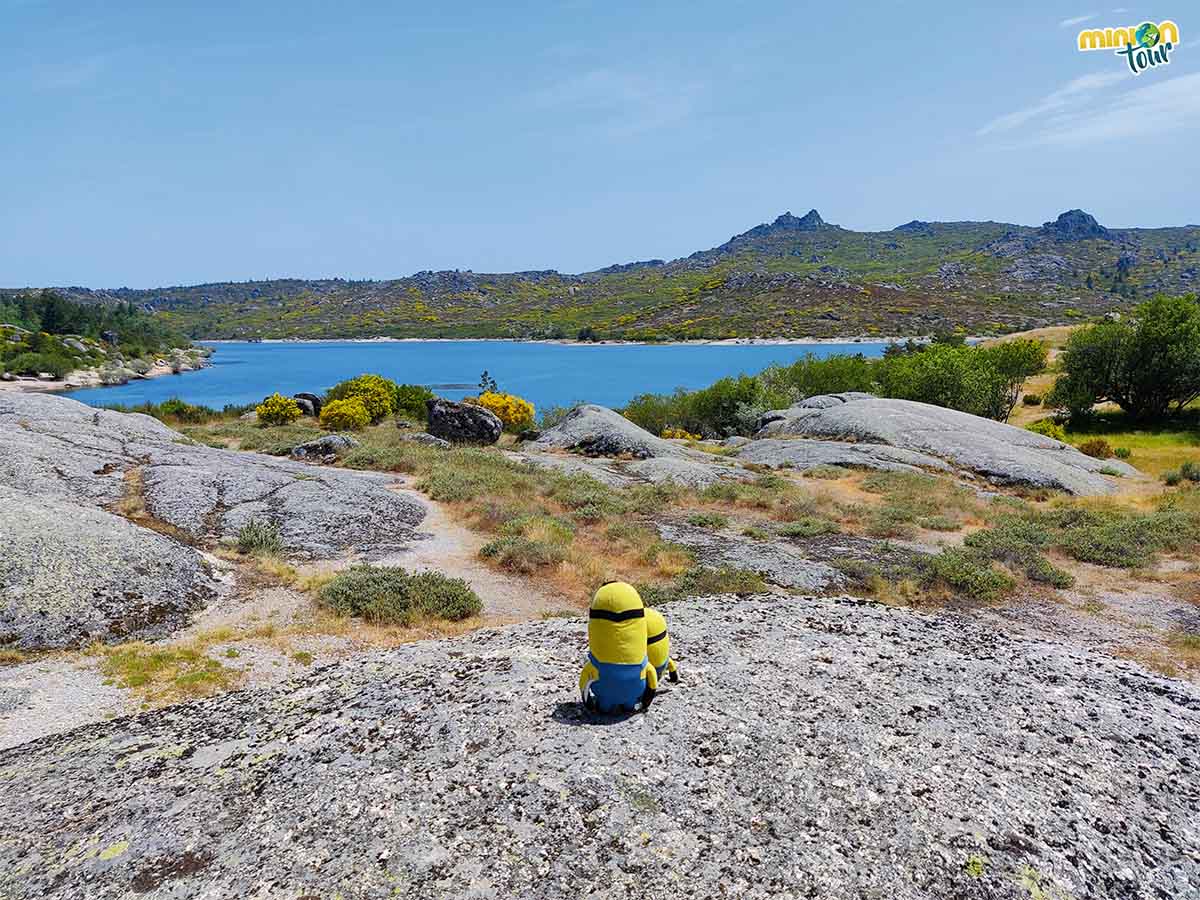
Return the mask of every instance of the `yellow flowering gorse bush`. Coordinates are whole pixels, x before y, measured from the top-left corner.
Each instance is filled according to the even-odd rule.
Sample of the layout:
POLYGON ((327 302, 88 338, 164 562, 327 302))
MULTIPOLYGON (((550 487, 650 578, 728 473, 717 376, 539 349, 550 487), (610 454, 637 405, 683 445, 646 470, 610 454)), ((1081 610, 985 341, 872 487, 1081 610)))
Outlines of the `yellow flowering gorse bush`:
POLYGON ((341 400, 331 400, 324 405, 320 414, 320 423, 323 428, 336 431, 353 430, 360 430, 370 424, 371 417, 361 399, 357 397, 341 400))
POLYGON ((506 430, 517 431, 533 427, 535 411, 533 404, 517 396, 508 393, 487 391, 479 395, 474 402, 495 414, 501 421, 506 430))
POLYGON ((302 415, 301 409, 295 400, 289 397, 284 397, 277 392, 267 398, 255 408, 258 422, 263 425, 283 425, 294 421, 302 415))
POLYGON ((693 434, 682 428, 669 426, 663 429, 660 436, 667 439, 701 440, 701 435, 693 434))

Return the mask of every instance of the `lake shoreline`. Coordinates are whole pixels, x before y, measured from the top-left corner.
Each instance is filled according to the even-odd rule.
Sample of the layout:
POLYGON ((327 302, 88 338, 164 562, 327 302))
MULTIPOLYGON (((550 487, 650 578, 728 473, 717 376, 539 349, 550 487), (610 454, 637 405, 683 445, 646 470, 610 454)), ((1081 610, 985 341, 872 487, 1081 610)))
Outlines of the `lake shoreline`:
MULTIPOLYGON (((120 388, 123 384, 105 384, 99 380, 99 369, 79 369, 71 372, 59 380, 43 380, 31 377, 18 377, 10 381, 0 380, 0 392, 39 393, 58 393, 97 388, 120 388)), ((153 366, 145 373, 130 381, 150 380, 169 375, 182 375, 207 369, 211 363, 207 363, 196 368, 175 372, 170 364, 153 366)))
MULTIPOLYGON (((198 338, 195 343, 222 345, 254 343, 271 344, 307 344, 340 343, 382 344, 393 343, 455 343, 478 342, 589 347, 614 346, 643 346, 660 347, 683 346, 771 346, 903 343, 909 340, 928 341, 932 335, 904 336, 853 335, 833 338, 750 338, 696 339, 673 341, 604 340, 591 342, 566 339, 530 339, 483 337, 453 338, 400 338, 384 337, 362 338, 293 338, 252 340, 248 339, 220 339, 198 338)), ((967 341, 983 340, 982 338, 968 337, 967 341)))

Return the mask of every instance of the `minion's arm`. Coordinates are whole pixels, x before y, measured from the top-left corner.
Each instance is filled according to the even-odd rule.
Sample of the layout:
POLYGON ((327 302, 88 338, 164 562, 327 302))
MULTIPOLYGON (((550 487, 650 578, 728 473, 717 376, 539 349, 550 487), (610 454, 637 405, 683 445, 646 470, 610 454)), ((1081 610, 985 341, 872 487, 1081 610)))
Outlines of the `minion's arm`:
POLYGON ((672 657, 668 661, 668 677, 672 683, 678 683, 679 679, 679 674, 677 662, 672 657))
POLYGON ((594 682, 599 680, 599 672, 589 659, 583 666, 579 679, 579 688, 581 696, 581 701, 586 702, 589 686, 594 682))
POLYGON ((649 707, 655 696, 658 688, 657 673, 653 665, 647 663, 643 670, 643 675, 646 682, 646 687, 642 697, 642 706, 644 712, 649 707))

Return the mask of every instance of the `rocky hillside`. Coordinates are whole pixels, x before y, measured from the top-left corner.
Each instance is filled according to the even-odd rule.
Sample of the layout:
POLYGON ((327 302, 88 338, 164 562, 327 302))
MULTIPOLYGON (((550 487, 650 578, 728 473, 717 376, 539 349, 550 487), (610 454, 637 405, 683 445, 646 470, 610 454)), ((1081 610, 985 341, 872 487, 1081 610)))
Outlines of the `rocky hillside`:
POLYGON ((578 705, 574 685, 585 639, 583 618, 530 623, 371 654, 318 670, 276 690, 244 691, 53 736, 0 753, 0 892, 5 898, 190 897, 644 897, 658 890, 669 896, 1026 900, 1030 898, 1180 898, 1200 895, 1200 848, 1195 827, 1200 691, 1125 663, 1039 641, 1015 640, 956 616, 931 616, 843 599, 713 597, 672 604, 668 611, 684 680, 662 691, 647 715, 593 720, 578 705))
POLYGON ((1039 227, 992 222, 910 222, 885 232, 857 232, 829 224, 814 210, 800 217, 785 213, 709 249, 672 261, 656 259, 612 266, 576 276, 550 271, 489 274, 466 271, 423 272, 389 281, 306 280, 290 279, 143 290, 63 289, 72 299, 93 302, 129 301, 157 312, 194 338, 424 336, 576 337, 585 328, 599 338, 653 339, 923 334, 959 328, 975 333, 1005 332, 1062 323, 1124 307, 1157 292, 1184 293, 1200 287, 1200 226, 1151 229, 1108 229, 1082 210, 1071 210, 1039 227))

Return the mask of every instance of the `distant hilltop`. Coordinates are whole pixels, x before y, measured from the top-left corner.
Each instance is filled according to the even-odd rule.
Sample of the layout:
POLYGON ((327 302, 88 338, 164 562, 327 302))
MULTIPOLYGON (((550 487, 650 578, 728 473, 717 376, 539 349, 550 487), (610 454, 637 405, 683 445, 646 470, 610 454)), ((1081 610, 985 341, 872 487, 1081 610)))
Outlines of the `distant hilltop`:
POLYGON ((63 294, 84 302, 131 302, 159 315, 195 338, 484 337, 659 340, 784 337, 788 338, 928 334, 942 329, 993 334, 1068 322, 1126 307, 1159 292, 1186 293, 1200 289, 1200 226, 1111 229, 1080 208, 1065 211, 1038 227, 990 221, 940 222, 913 220, 882 232, 859 232, 826 222, 815 208, 798 217, 787 211, 712 248, 672 260, 651 258, 572 275, 552 270, 510 273, 477 273, 467 270, 424 272, 391 280, 291 279, 169 287, 149 290, 61 288, 63 294))

